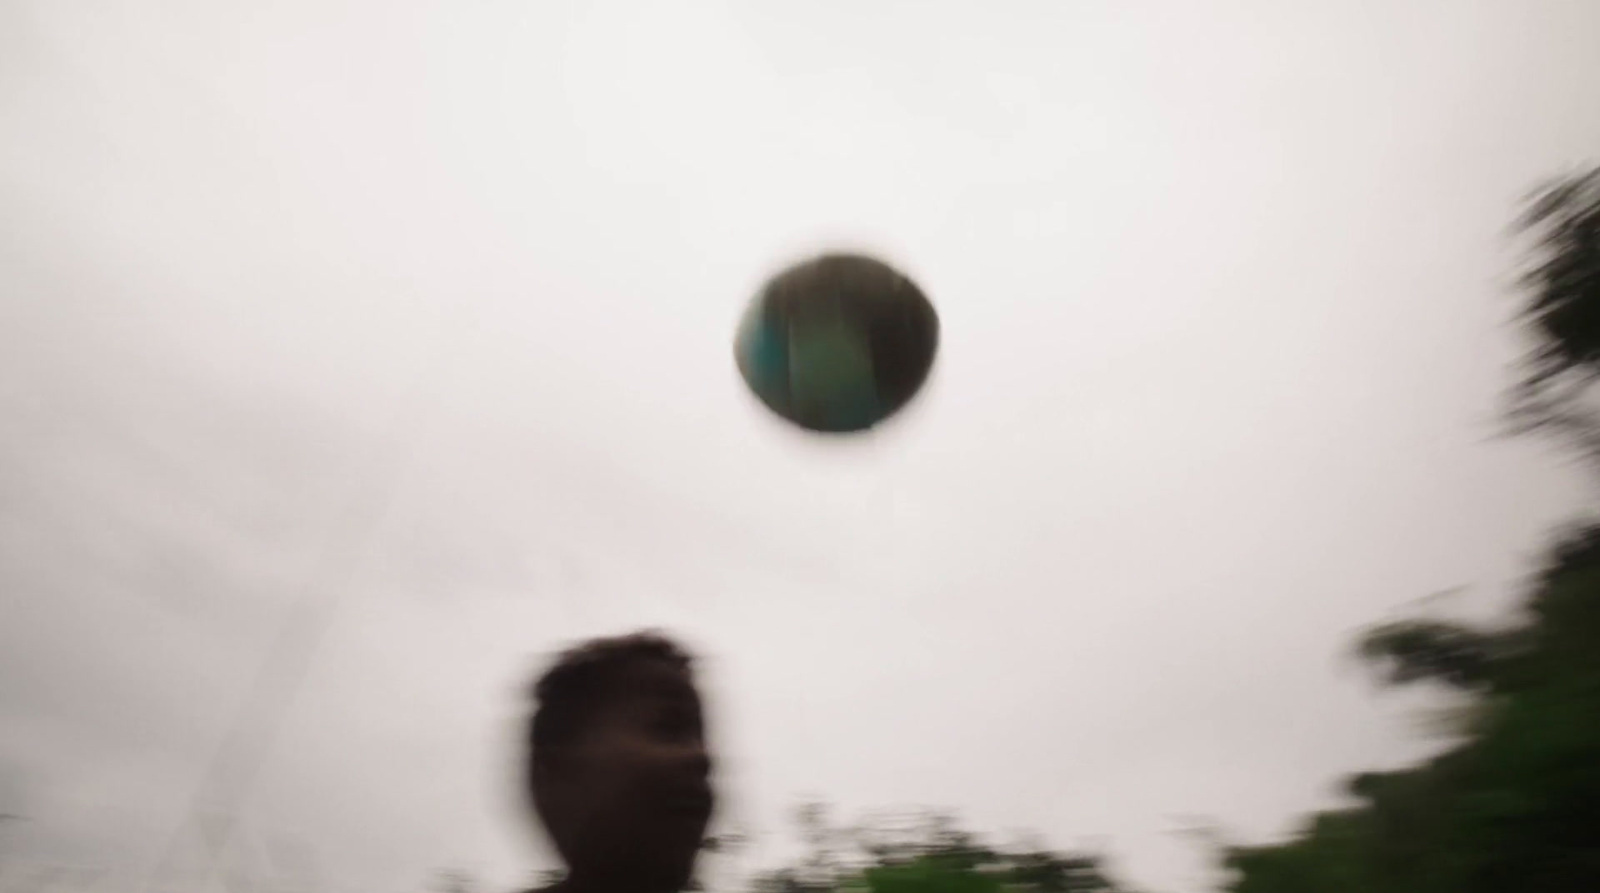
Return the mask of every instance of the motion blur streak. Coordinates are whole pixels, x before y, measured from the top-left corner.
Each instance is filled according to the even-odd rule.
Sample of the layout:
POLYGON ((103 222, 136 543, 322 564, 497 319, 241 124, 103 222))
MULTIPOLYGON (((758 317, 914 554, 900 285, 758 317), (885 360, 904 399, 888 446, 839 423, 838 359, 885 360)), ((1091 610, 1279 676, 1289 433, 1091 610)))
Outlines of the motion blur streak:
POLYGON ((1591 169, 1600 150, 1600 4, 1570 0, 913 2, 508 0, 8 0, 0 15, 0 817, 0 890, 377 891, 525 888, 554 869, 514 784, 525 685, 555 648, 586 637, 661 626, 700 656, 721 794, 697 882, 715 893, 747 893, 760 884, 1199 890, 1561 890, 1584 879, 1574 835, 1589 828, 1585 534, 1593 497, 1585 442, 1587 260, 1548 280, 1518 280, 1546 247, 1586 244, 1578 199, 1519 229, 1541 184, 1591 169), (939 354, 917 399, 870 433, 808 438, 751 398, 729 354, 742 311, 769 275, 828 250, 891 259, 937 305, 939 354), (1554 374, 1524 387, 1529 351, 1556 344, 1554 374))

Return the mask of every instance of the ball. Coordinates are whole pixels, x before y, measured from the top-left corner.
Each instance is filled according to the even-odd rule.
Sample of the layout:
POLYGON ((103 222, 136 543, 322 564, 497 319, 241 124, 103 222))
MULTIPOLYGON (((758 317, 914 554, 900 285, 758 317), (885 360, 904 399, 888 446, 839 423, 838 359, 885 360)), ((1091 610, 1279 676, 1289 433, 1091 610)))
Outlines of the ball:
POLYGON ((828 433, 858 432, 871 428, 901 410, 924 386, 938 347, 939 319, 930 301, 913 281, 882 261, 855 254, 825 254, 790 267, 769 280, 751 302, 739 326, 735 341, 735 358, 742 377, 761 402, 778 415, 807 430, 828 433))

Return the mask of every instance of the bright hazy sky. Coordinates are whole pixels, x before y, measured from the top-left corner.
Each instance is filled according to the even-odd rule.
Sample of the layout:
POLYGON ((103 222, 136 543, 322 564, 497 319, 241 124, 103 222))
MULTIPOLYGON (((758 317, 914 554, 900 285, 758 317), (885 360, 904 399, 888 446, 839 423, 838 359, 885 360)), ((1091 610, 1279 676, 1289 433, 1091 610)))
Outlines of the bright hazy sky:
POLYGON ((1513 594, 1546 532, 1580 504, 1575 477, 1544 449, 1495 437, 1497 399, 1515 355, 1512 214, 1527 189, 1600 153, 1600 5, 1592 2, 676 2, 13 0, 0 6, 0 813, 0 870, 82 869, 60 883, 133 891, 167 842, 296 598, 337 605, 244 801, 233 865, 327 891, 420 890, 432 869, 464 865, 505 889, 545 862, 510 793, 520 686, 549 651, 577 637, 653 624, 679 632, 705 656, 729 819, 757 836, 725 878, 782 856, 788 808, 813 795, 842 809, 948 806, 981 832, 1037 831, 1058 847, 1104 847, 1124 875, 1155 892, 1195 893, 1211 880, 1202 849, 1180 829, 1205 816, 1237 841, 1265 841, 1332 796, 1339 776, 1424 754, 1414 700, 1381 695, 1344 656, 1352 632, 1437 591, 1465 586, 1459 609, 1489 610, 1513 594), (782 427, 737 381, 729 344, 743 301, 777 267, 824 246, 873 250, 915 277, 942 312, 944 344, 926 394, 872 437, 819 441, 782 427))

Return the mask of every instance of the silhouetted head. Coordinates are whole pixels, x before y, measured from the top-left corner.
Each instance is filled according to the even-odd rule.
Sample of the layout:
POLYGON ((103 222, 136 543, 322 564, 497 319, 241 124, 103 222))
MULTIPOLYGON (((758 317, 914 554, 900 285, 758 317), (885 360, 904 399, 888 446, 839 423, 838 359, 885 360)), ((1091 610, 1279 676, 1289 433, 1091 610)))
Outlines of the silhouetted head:
POLYGON ((566 651, 535 685, 537 704, 528 732, 528 783, 535 810, 566 865, 571 886, 595 893, 674 893, 688 885, 713 805, 700 697, 694 685, 690 657, 671 640, 651 632, 594 640, 566 651))

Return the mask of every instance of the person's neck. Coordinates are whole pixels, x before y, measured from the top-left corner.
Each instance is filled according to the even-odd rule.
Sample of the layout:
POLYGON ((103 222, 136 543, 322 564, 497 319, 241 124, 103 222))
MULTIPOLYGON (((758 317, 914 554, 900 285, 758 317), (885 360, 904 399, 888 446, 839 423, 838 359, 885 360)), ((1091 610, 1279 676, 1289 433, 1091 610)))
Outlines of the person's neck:
POLYGON ((570 871, 562 880, 546 889, 545 893, 682 893, 676 889, 665 889, 640 880, 617 876, 603 876, 599 873, 570 871))

